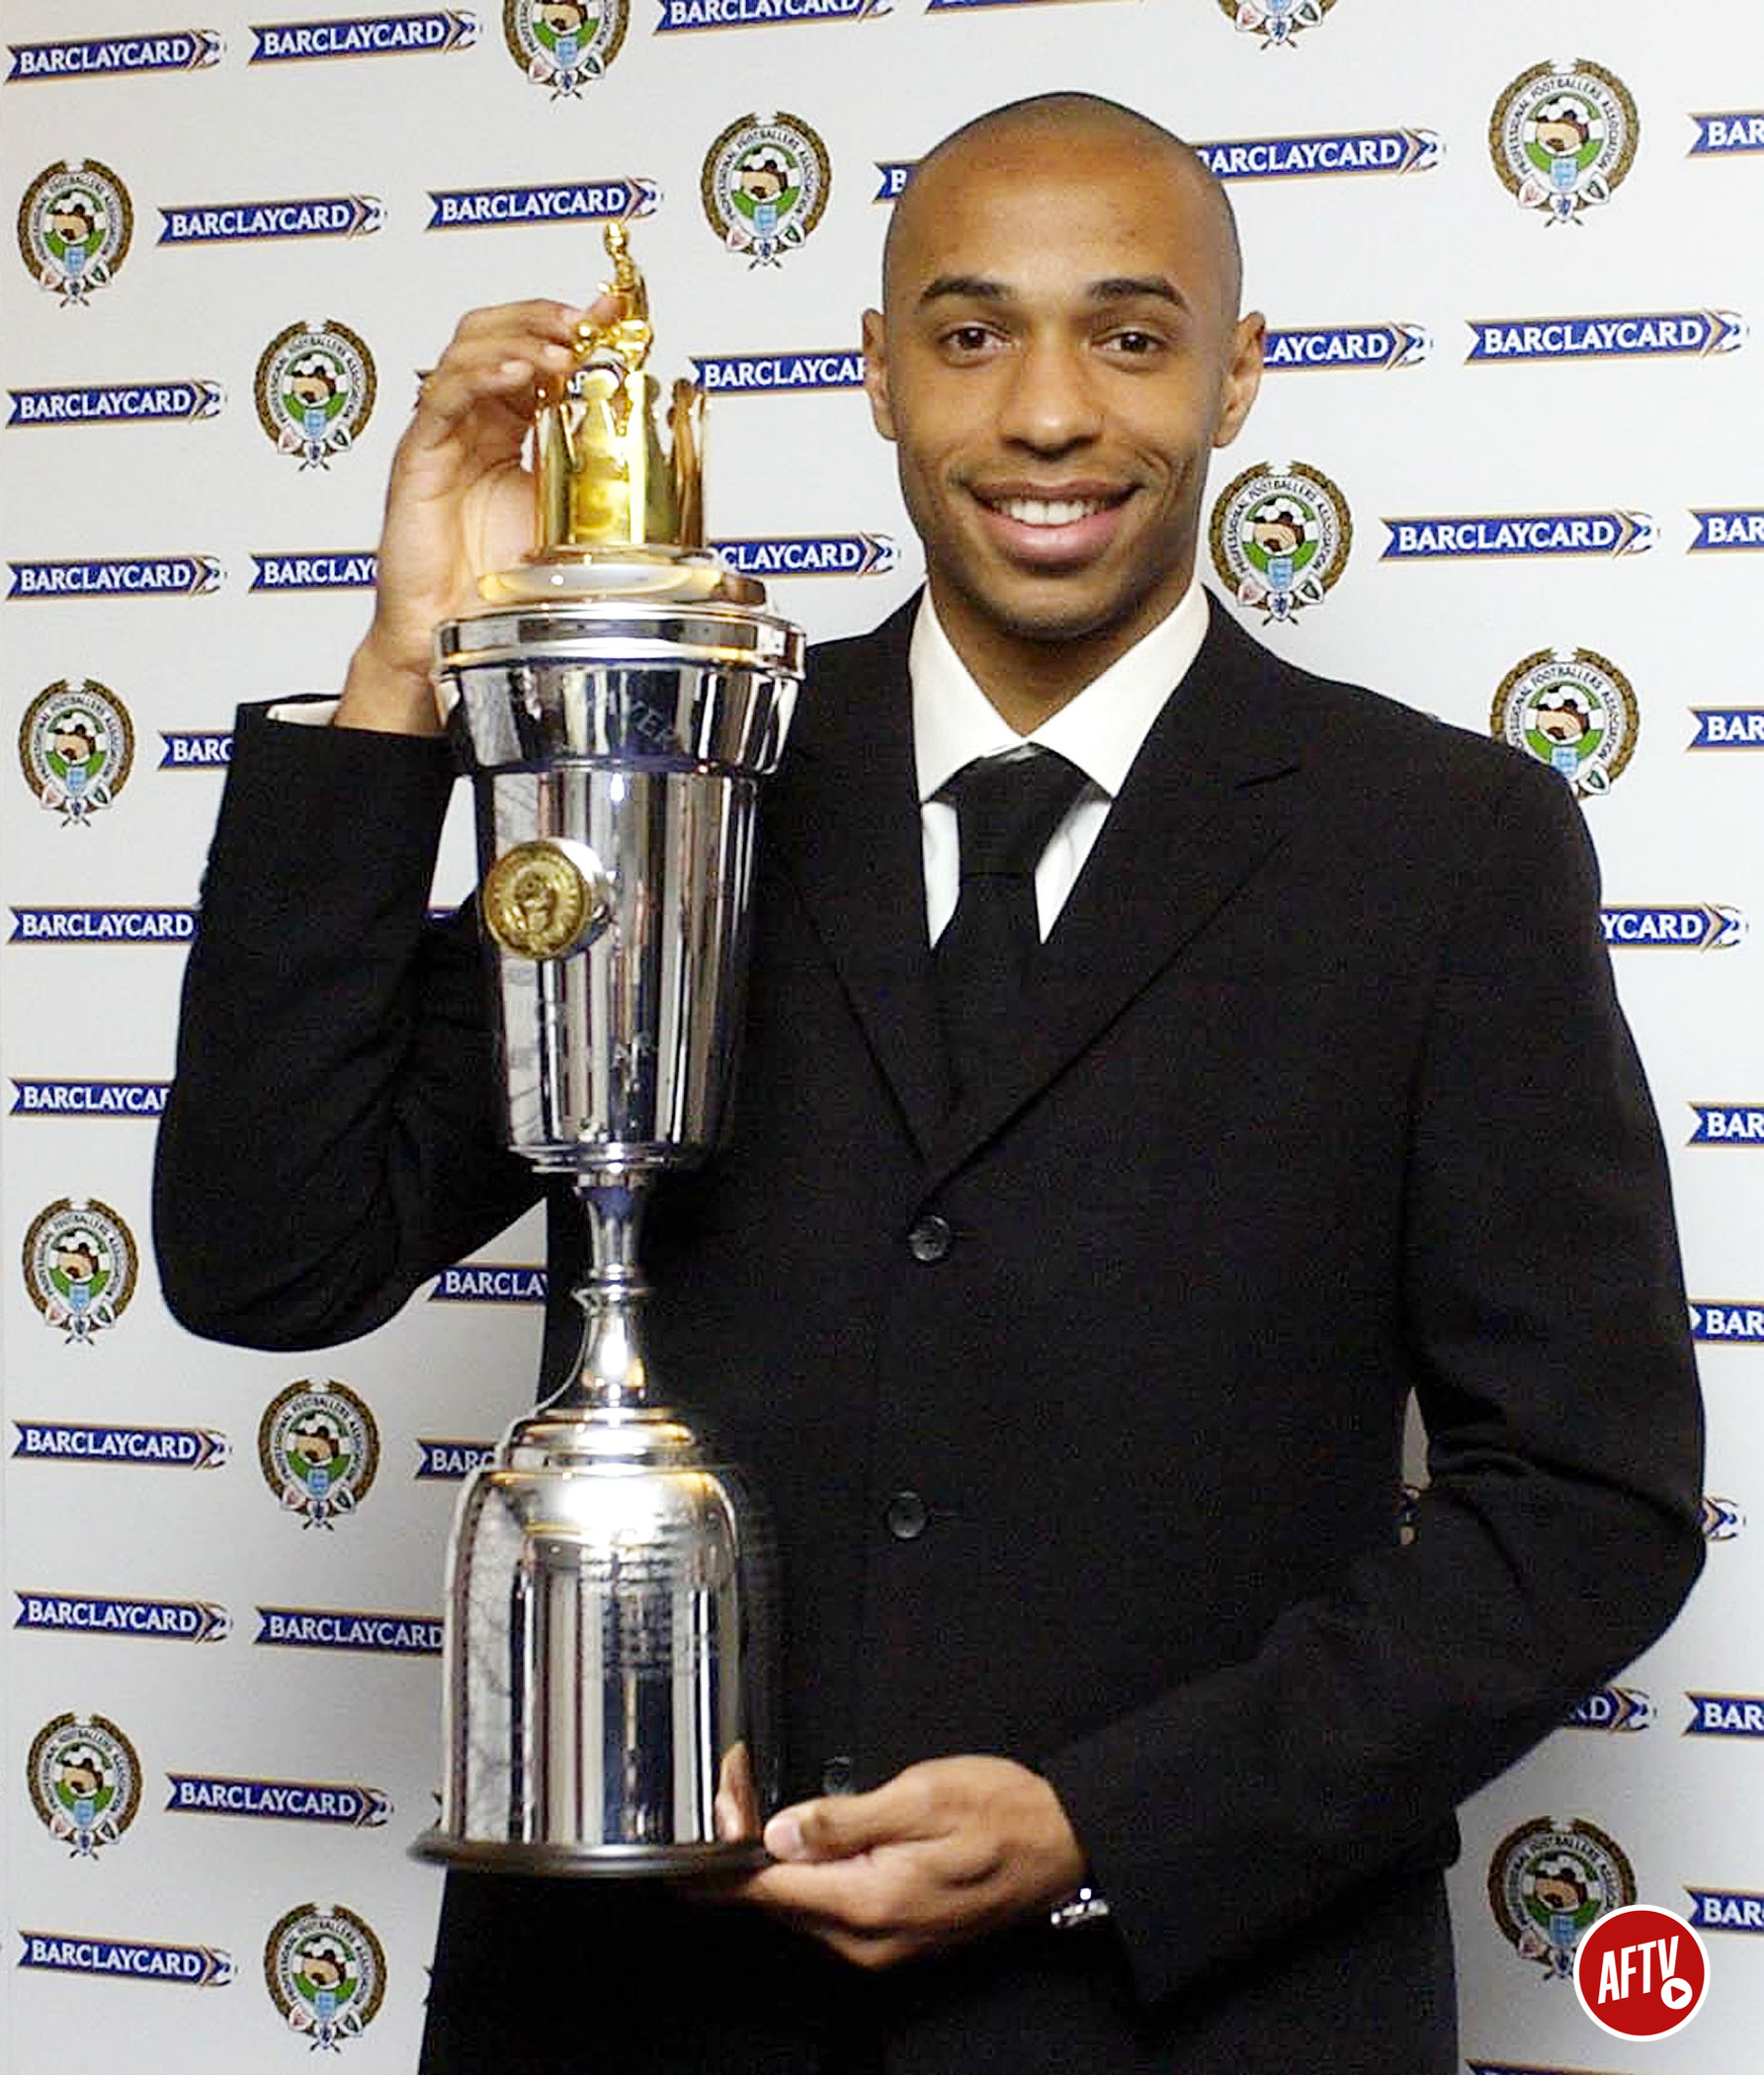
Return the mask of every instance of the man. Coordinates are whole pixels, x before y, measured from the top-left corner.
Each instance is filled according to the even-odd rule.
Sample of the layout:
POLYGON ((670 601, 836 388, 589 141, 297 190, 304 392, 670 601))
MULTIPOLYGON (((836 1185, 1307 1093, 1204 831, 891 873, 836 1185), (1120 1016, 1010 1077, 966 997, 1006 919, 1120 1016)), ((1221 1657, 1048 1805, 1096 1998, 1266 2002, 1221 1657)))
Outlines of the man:
MULTIPOLYGON (((1444 2075, 1456 2062, 1441 1869, 1457 1849, 1452 1809, 1659 1631, 1698 1569, 1699 1422, 1658 1135, 1609 985, 1589 847, 1566 788, 1523 757, 1266 656, 1193 583, 1206 467, 1254 400, 1264 326, 1238 313, 1236 245, 1223 194, 1185 145, 1114 104, 1059 94, 984 116, 922 161, 889 228, 882 310, 865 317, 868 394, 927 554, 927 596, 870 636, 822 648, 766 807, 747 1043, 728 1149, 657 1201, 650 1241, 656 1368, 710 1413, 774 1504, 787 1560, 791 1804, 766 1829, 775 1864, 714 1900, 625 1883, 451 1882, 424 2068, 733 2070, 1444 2075), (1041 950, 1007 1012, 962 1044, 930 945, 965 926, 967 766, 1030 739, 1083 773, 1034 867, 1041 950), (1430 1428, 1430 1484, 1398 1538, 1400 1435, 1411 1390, 1430 1428), (1565 1231, 1605 1272, 1566 1288, 1535 1272, 1565 1231), (1109 1907, 1059 1930, 1049 1916, 1086 1888, 1109 1907)), ((563 373, 578 312, 535 303, 467 317, 429 384, 392 473, 377 610, 330 729, 243 718, 192 965, 180 1074, 161 1146, 160 1234, 167 1297, 203 1330, 289 1346, 363 1331, 532 1199, 533 1181, 496 1143, 479 980, 467 932, 424 933, 427 852, 447 796, 426 681, 430 629, 526 545, 526 493, 512 466, 538 382, 563 373), (261 1101, 267 1059, 290 1127, 237 1146, 227 1124, 261 1101)), ((580 1236, 553 1220, 553 1288, 565 1287, 580 1236)), ((568 1357, 569 1322, 552 1314, 547 1374, 568 1357)))

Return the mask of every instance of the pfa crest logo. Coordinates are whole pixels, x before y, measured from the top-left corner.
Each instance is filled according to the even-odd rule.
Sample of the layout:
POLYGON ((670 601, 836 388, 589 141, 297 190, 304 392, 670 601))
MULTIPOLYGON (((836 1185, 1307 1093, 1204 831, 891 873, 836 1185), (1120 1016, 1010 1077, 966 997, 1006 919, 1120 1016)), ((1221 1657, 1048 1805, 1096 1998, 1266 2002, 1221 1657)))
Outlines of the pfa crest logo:
POLYGON ((831 164, 822 139, 798 118, 779 112, 746 116, 727 126, 712 146, 702 166, 701 196, 709 223, 730 251, 749 255, 749 267, 778 265, 784 254, 801 244, 820 220, 830 193, 831 164))
POLYGON ((1591 650, 1541 650, 1522 659, 1502 680, 1491 706, 1490 733, 1556 770, 1581 797, 1607 791, 1629 763, 1638 734, 1638 708, 1632 684, 1613 662, 1591 650))
POLYGON ((300 455, 300 468, 328 467, 330 456, 347 452, 369 420, 377 392, 377 376, 372 355, 360 335, 332 318, 319 325, 291 324, 268 345, 259 361, 254 381, 259 422, 282 454, 300 455))
POLYGON ((270 1996, 292 2030, 307 2038, 310 2050, 339 2050, 342 2044, 359 2037, 376 2015, 383 1998, 386 1972, 383 1951, 375 1932, 360 1916, 338 1904, 326 1910, 307 1903, 288 1912, 273 1928, 265 1948, 265 1977, 270 1996))
POLYGON ((1291 46, 1302 32, 1319 25, 1337 0, 1218 0, 1222 12, 1233 18, 1236 28, 1241 32, 1260 36, 1264 48, 1291 46))
POLYGON ((621 49, 628 26, 627 0, 505 0, 503 15, 504 39, 511 55, 534 83, 548 87, 551 100, 577 97, 584 85, 600 78, 621 49))
POLYGON ((46 1324, 61 1331, 65 1344, 90 1345, 97 1333, 115 1324, 133 1294, 138 1255, 134 1240, 120 1215, 100 1202, 62 1199, 46 1207, 33 1220, 24 1241, 23 1264, 27 1288, 46 1324))
POLYGON ((27 269, 44 290, 57 293, 63 305, 87 302, 93 291, 109 283, 126 256, 132 236, 133 212, 129 195, 117 175, 97 160, 63 161, 43 171, 29 186, 21 202, 17 221, 19 247, 27 269))
POLYGON ((102 1847, 115 1843, 133 1821, 139 1803, 141 1772, 135 1748, 116 1723, 101 1715, 79 1716, 70 1712, 59 1715, 42 1728, 32 1743, 27 1768, 31 1803, 52 1836, 68 1845, 70 1856, 90 1860, 102 1847))
POLYGON ((133 729, 126 708, 109 689, 89 679, 73 684, 61 679, 41 692, 28 706, 20 727, 19 752, 25 779, 45 809, 59 813, 64 826, 84 826, 92 814, 112 804, 127 780, 133 757, 133 729))
POLYGON ((257 1452, 264 1478, 285 1509, 302 1515, 302 1528, 332 1529, 337 1516, 351 1514, 370 1490, 378 1467, 379 1446, 377 1425, 366 1403, 350 1389, 334 1379, 323 1383, 302 1379, 283 1391, 267 1408, 260 1423, 257 1452))
POLYGON ((1601 1829, 1578 1818, 1564 1826, 1539 1818, 1516 1829, 1496 1848, 1490 1863, 1487 1891, 1496 1923, 1522 1958, 1542 1965, 1548 1978, 1571 1979, 1578 1940, 1600 1915, 1636 1903, 1637 1887, 1631 1864, 1621 1847, 1601 1829))
POLYGON ((1602 67, 1578 58, 1564 68, 1541 62, 1515 80, 1498 99, 1489 121, 1489 145, 1496 172, 1522 208, 1543 211, 1552 224, 1578 220, 1585 209, 1608 202, 1631 168, 1638 134, 1638 120, 1634 102, 1623 82, 1602 67))
POLYGON ((1214 564, 1220 578, 1242 604, 1261 610, 1264 623, 1290 621, 1305 608, 1319 603, 1341 574, 1352 544, 1352 520, 1346 501, 1332 480, 1305 462, 1258 463, 1232 480, 1214 505, 1210 537, 1214 564))

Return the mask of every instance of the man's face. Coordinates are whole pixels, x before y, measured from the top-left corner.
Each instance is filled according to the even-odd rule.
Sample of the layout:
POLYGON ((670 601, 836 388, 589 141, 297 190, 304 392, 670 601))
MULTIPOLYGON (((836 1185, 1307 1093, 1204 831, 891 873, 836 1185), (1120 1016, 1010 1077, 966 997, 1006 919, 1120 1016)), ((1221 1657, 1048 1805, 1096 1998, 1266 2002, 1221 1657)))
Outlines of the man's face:
POLYGON ((1008 661, 1013 643, 1080 642, 1100 669, 1176 605, 1192 575, 1208 456, 1235 435, 1260 379, 1262 324, 1227 307, 1227 247, 1214 202, 1190 168, 1130 132, 1076 123, 1051 138, 1046 128, 1007 130, 961 144, 928 167, 901 207, 884 289, 885 314, 866 313, 867 384, 878 429, 896 444, 903 498, 924 545, 938 615, 971 669, 978 651, 1008 661))

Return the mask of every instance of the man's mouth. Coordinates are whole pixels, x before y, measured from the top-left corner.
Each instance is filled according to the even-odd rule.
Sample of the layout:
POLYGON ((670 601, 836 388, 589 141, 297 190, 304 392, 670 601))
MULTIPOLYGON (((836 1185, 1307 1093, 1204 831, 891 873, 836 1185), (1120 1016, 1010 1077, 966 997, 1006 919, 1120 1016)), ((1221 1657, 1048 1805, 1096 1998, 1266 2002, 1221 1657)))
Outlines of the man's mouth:
POLYGON ((1091 496, 1059 498, 1007 497, 988 501, 991 508, 1017 523, 1038 528, 1058 528, 1076 523, 1110 507, 1125 493, 1114 496, 1091 496))

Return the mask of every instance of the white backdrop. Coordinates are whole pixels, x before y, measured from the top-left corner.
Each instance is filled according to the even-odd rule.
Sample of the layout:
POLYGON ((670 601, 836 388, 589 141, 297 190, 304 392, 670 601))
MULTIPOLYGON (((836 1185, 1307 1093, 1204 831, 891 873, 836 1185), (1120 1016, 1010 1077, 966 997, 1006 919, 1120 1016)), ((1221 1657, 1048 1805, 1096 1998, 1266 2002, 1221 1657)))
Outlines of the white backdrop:
MULTIPOLYGON (((1287 344, 1246 434, 1215 475, 1283 474, 1314 536, 1332 484, 1353 536, 1328 588, 1276 620, 1239 608, 1281 651, 1485 731, 1502 681, 1540 651, 1595 657, 1574 775, 1603 863, 1618 968, 1670 1145, 1711 1416, 1709 1575, 1671 1635, 1470 1811, 1455 1884, 1467 2068, 1690 2071, 1747 2065, 1764 2023, 1764 1702, 1758 1623, 1764 1340, 1764 1067, 1757 1033, 1764 716, 1763 710, 1745 512, 1764 505, 1759 320, 1764 23, 1735 8, 1674 28, 1659 6, 1308 0, 1282 47, 1266 9, 1182 0, 870 9, 831 0, 635 0, 601 77, 531 77, 493 12, 350 18, 224 8, 184 29, 137 0, 6 0, 0 184, 22 235, 0 254, 0 698, 4 698, 5 1445, 5 2024, 13 2075, 293 2067, 315 2035, 288 2028, 265 1972, 277 1927, 342 1941, 361 2028, 339 2041, 360 2075, 413 2064, 438 1881, 403 1853, 433 1811, 442 1546, 456 1482, 422 1474, 428 1441, 485 1441, 529 1399, 538 1350, 532 1277, 459 1279, 507 1300, 418 1300, 378 1335, 304 1363, 194 1343, 163 1312, 148 1255, 151 1118, 171 1061, 178 971, 220 779, 212 762, 237 700, 333 685, 367 611, 362 589, 292 586, 364 574, 388 458, 417 382, 464 306, 538 292, 583 299, 606 267, 587 206, 653 204, 633 234, 659 318, 661 372, 719 357, 763 361, 713 407, 711 531, 869 572, 785 576, 772 596, 816 636, 872 623, 917 581, 916 550, 848 366, 875 278, 888 175, 983 105, 1058 85, 1117 95, 1222 154, 1244 229, 1250 290, 1278 332, 1361 333, 1287 344), (1586 2023, 1540 1931, 1528 1957, 1488 1895, 1554 1850, 1606 1879, 1707 1924, 1714 1985, 1694 2028, 1666 2045, 1627 2050, 1586 2023), (712 230, 700 185, 721 133, 781 108, 815 134, 831 169, 819 221, 762 265, 712 230), (1515 198, 1490 149, 1495 110, 1545 61, 1578 80, 1515 102, 1516 123, 1566 94, 1602 118, 1553 211, 1515 198), (260 1459, 260 1423, 304 1379, 355 1439, 327 1519, 289 1502, 260 1459), (297 361, 367 352, 309 453, 265 431, 253 393, 261 359, 293 327, 297 361), (70 191, 108 211, 75 282, 61 256, 70 191), (95 738, 84 791, 69 797, 66 734, 83 712, 95 738), (291 1624, 266 1608, 379 1618, 291 1624), (430 228, 473 208, 502 221, 430 228), (1468 523, 1559 517, 1583 528, 1468 523), (141 1271, 120 1307, 130 1237, 141 1271)), ((1605 1277, 1567 1231, 1539 1276, 1605 1277)), ((490 1256, 531 1268, 540 1239, 519 1227, 490 1256)), ((619 0, 600 0, 583 42, 609 48, 619 0)), ((437 899, 468 883, 456 829, 437 899)))

